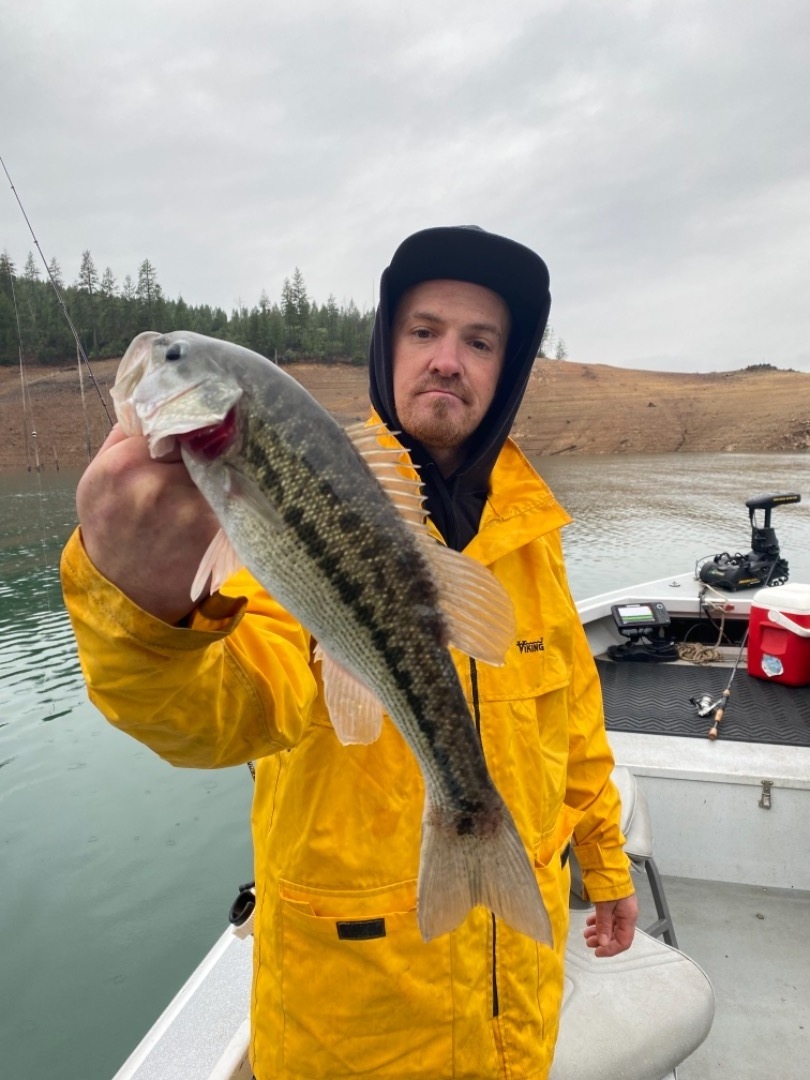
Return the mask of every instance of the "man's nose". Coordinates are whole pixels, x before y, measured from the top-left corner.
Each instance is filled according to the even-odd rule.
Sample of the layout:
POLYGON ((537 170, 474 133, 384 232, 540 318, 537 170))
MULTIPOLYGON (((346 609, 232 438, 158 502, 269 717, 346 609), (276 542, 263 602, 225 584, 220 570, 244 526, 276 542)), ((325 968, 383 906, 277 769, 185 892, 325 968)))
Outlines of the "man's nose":
POLYGON ((460 373, 462 369, 461 348, 461 343, 455 335, 445 334, 437 338, 430 369, 448 377, 460 373))

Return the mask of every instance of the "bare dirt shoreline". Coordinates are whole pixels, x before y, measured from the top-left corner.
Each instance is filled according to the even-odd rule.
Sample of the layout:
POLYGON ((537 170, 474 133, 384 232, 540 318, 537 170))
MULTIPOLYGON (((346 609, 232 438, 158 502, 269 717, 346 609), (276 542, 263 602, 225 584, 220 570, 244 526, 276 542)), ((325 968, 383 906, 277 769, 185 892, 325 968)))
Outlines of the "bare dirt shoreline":
MULTIPOLYGON (((750 370, 705 374, 658 373, 566 361, 537 361, 513 433, 526 452, 550 455, 718 451, 723 452, 810 451, 810 374, 779 370, 750 370)), ((118 360, 95 361, 91 366, 102 397, 84 374, 84 409, 76 363, 57 368, 31 367, 24 373, 37 437, 32 438, 31 424, 24 421, 20 372, 14 368, 0 368, 0 421, 4 435, 0 450, 0 469, 35 468, 37 453, 41 468, 82 467, 103 440, 109 426, 101 398, 113 414, 109 394, 118 360)), ((363 367, 299 364, 287 369, 344 424, 366 417, 368 411, 367 374, 363 367)))

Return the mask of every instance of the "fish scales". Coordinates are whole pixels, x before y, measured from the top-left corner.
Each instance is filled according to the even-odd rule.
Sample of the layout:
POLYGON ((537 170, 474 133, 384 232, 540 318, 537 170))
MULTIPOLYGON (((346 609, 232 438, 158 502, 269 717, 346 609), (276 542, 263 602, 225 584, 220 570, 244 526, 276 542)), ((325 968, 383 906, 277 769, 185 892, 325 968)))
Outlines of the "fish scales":
MULTIPOLYGON (((492 781, 447 644, 451 635, 435 574, 441 558, 464 558, 427 543, 424 532, 417 536, 354 444, 331 416, 287 373, 248 350, 188 332, 165 335, 141 334, 122 360, 113 395, 122 425, 130 434, 146 434, 155 456, 178 438, 189 474, 212 507, 238 557, 271 594, 307 628, 324 651, 324 686, 336 731, 341 732, 343 698, 332 709, 329 686, 338 685, 354 704, 369 690, 395 723, 417 759, 426 785, 417 902, 418 924, 426 940, 453 929, 474 905, 484 903, 518 930, 550 942, 550 925, 533 871, 511 815, 492 781)), ((477 576, 486 572, 465 562, 465 577, 474 596, 488 593, 477 576)), ((216 574, 223 551, 214 541, 211 567, 216 574)))
MULTIPOLYGON (((298 438, 284 437, 283 421, 276 425, 250 415, 240 450, 230 449, 222 458, 224 464, 244 456, 244 468, 275 502, 290 532, 281 539, 282 551, 265 546, 269 562, 299 549, 308 556, 309 602, 296 598, 282 601, 299 607, 301 621, 310 629, 321 623, 321 634, 326 640, 343 631, 352 643, 346 660, 378 688, 385 675, 392 677, 406 708, 411 712, 418 730, 411 733, 412 740, 434 750, 437 790, 447 793, 449 805, 461 804, 466 811, 483 809, 483 800, 464 795, 479 784, 490 782, 470 723, 470 738, 459 743, 457 727, 459 702, 456 671, 445 648, 447 633, 438 605, 438 595, 425 560, 384 493, 357 485, 354 470, 368 470, 352 451, 336 470, 334 458, 313 461, 293 448, 311 445, 311 429, 300 430, 300 415, 296 423, 298 438), (416 607, 437 648, 429 651, 407 629, 414 624, 416 607), (348 501, 361 504, 348 514, 340 510, 348 501), (358 653, 377 664, 357 660, 358 653), (376 528, 368 528, 373 516, 376 528)), ((399 712, 403 705, 384 688, 379 695, 390 709, 399 712)), ((469 724, 470 718, 464 702, 463 719, 469 724)), ((268 572, 260 567, 260 579, 268 572)))

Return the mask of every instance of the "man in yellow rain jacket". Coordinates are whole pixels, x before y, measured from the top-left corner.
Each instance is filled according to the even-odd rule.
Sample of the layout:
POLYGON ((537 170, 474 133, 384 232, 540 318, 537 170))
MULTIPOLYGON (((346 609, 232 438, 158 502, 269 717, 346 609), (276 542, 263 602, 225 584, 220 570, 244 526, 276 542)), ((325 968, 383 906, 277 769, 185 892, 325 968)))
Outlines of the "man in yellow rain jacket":
POLYGON ((637 911, 620 829, 596 671, 568 589, 559 530, 569 519, 509 436, 549 314, 548 274, 540 257, 513 241, 470 227, 427 229, 403 241, 382 278, 370 360, 371 404, 421 472, 432 528, 442 540, 492 569, 516 605, 517 635, 501 669, 454 655, 492 778, 509 805, 534 866, 553 929, 553 946, 537 944, 478 907, 455 930, 425 944, 418 933, 415 908, 423 792, 419 767, 392 723, 372 746, 340 746, 331 728, 309 634, 243 571, 193 609, 189 597, 191 580, 217 524, 176 456, 153 462, 143 440, 113 432, 79 484, 80 527, 63 554, 63 584, 91 697, 109 720, 177 766, 208 768, 257 761, 252 818, 257 899, 251 1057, 257 1080, 337 1080, 364 1075, 395 1080, 508 1077, 541 1080, 550 1070, 559 1019, 568 918, 569 850, 573 841, 589 898, 596 904, 585 936, 598 955, 615 955, 632 941, 637 911))

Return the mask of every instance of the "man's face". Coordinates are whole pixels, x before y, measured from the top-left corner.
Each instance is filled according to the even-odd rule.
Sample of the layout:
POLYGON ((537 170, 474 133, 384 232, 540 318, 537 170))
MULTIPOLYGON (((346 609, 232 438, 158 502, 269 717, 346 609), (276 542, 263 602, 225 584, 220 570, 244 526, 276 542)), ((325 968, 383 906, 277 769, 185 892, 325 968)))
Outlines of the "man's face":
POLYGON ((479 425, 493 399, 502 369, 510 323, 508 307, 499 295, 480 285, 454 280, 438 280, 419 283, 402 294, 392 324, 394 400, 397 414, 403 429, 427 449, 444 475, 449 475, 463 462, 464 446, 479 425))

